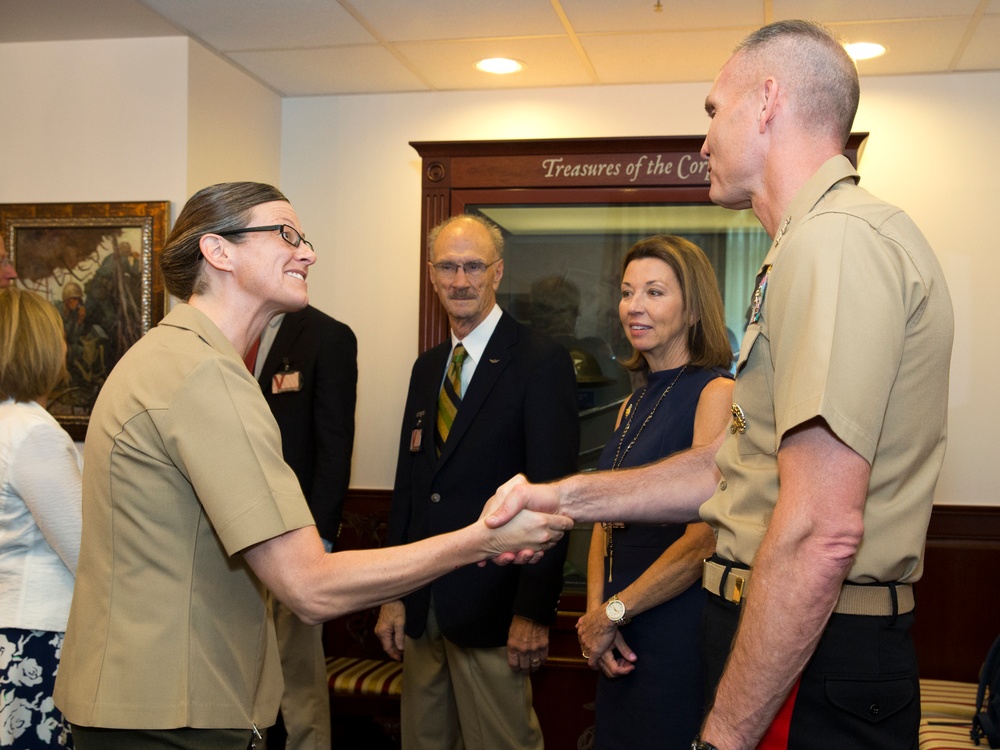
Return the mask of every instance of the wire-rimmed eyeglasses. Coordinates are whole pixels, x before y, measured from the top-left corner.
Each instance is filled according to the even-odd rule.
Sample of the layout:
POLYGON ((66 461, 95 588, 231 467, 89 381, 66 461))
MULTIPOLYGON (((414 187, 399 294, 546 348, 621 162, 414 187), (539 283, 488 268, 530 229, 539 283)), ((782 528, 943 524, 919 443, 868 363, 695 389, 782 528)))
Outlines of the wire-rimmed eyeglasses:
POLYGON ((311 251, 315 252, 313 245, 292 226, 285 224, 252 227, 245 227, 245 228, 215 232, 218 236, 226 236, 251 232, 258 232, 277 231, 283 240, 292 246, 298 248, 303 241, 309 247, 311 251))
POLYGON ((486 263, 482 261, 470 261, 463 263, 446 262, 432 263, 431 265, 441 278, 452 278, 457 275, 458 270, 463 270, 466 276, 473 279, 481 277, 489 267, 499 262, 500 258, 490 263, 486 263))

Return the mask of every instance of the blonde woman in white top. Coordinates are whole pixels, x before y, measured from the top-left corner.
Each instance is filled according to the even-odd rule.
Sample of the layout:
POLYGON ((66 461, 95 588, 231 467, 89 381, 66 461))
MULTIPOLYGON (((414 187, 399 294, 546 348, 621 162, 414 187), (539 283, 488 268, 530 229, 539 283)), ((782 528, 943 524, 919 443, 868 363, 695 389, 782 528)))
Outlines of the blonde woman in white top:
POLYGON ((0 748, 73 747, 68 725, 53 704, 52 692, 70 606, 81 537, 81 469, 79 456, 70 437, 45 409, 47 396, 64 374, 65 346, 61 319, 55 307, 36 294, 11 287, 0 291, 0 748))

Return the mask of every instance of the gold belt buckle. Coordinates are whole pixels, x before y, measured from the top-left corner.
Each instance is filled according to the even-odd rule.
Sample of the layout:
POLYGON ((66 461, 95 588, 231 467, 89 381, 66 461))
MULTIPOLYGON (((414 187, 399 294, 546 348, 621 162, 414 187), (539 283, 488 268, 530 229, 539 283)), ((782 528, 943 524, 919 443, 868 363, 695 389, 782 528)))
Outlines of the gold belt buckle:
POLYGON ((733 590, 731 598, 731 601, 736 604, 740 604, 742 597, 746 579, 740 576, 733 575, 733 590))

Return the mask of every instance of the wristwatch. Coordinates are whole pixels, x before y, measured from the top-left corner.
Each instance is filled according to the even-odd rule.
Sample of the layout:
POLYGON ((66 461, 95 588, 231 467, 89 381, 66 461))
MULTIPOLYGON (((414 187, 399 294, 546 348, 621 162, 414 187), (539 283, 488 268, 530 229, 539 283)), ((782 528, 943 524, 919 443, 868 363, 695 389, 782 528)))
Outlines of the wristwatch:
POLYGON ((611 622, 618 626, 623 626, 629 623, 631 619, 626 617, 626 608, 623 602, 618 599, 617 595, 612 595, 606 605, 606 614, 611 622))
POLYGON ((691 750, 718 750, 715 746, 698 738, 696 738, 691 745, 691 750))

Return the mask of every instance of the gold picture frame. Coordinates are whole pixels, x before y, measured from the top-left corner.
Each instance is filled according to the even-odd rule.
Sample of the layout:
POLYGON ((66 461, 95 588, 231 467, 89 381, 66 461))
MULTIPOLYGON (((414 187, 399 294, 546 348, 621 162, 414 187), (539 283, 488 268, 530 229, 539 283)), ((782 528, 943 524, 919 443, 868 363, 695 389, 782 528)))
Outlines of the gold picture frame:
POLYGON ((64 322, 67 344, 67 378, 49 397, 48 409, 75 440, 84 440, 93 405, 107 375, 124 352, 164 316, 165 296, 158 262, 167 234, 170 204, 166 201, 138 202, 0 204, 0 229, 20 287, 41 294, 57 308, 64 322))

